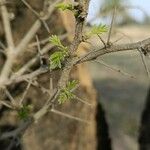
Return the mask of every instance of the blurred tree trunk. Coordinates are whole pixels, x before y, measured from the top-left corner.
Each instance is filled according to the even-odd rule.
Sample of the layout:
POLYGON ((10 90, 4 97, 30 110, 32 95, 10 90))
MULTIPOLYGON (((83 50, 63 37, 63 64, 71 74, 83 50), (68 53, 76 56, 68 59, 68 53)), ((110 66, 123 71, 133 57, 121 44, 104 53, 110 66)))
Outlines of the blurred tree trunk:
POLYGON ((105 111, 101 103, 99 102, 97 105, 97 112, 96 116, 97 126, 97 150, 112 150, 111 145, 111 139, 109 133, 109 127, 106 119, 105 112, 105 111))
POLYGON ((141 119, 140 131, 139 138, 139 149, 142 150, 150 150, 150 87, 149 89, 146 101, 145 107, 142 114, 141 119))

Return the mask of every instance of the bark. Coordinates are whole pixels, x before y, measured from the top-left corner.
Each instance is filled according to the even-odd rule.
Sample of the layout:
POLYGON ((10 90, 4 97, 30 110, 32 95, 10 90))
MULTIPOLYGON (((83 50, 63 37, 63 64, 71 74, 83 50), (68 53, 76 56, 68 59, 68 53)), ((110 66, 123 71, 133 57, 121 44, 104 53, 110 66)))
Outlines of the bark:
POLYGON ((97 122, 97 144, 98 142, 97 146, 97 150, 112 150, 111 145, 111 139, 109 133, 109 128, 106 118, 104 109, 101 103, 98 103, 97 108, 96 120, 97 122))
POLYGON ((139 149, 142 150, 150 150, 150 89, 149 87, 148 95, 147 95, 145 107, 142 114, 141 119, 140 131, 138 132, 140 133, 139 136, 139 149))

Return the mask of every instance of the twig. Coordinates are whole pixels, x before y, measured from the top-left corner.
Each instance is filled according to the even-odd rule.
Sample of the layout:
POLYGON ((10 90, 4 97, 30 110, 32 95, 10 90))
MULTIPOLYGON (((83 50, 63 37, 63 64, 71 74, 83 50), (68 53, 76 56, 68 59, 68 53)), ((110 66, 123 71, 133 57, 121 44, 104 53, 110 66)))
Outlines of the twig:
POLYGON ((33 80, 29 80, 28 84, 25 90, 24 91, 23 95, 22 96, 22 97, 19 102, 19 106, 22 106, 23 102, 24 99, 27 94, 28 91, 31 85, 32 81, 33 80))
POLYGON ((13 106, 10 106, 12 105, 7 102, 2 100, 0 100, 0 104, 12 109, 13 109, 13 106))
POLYGON ((90 124, 90 122, 86 120, 82 119, 78 117, 73 116, 63 112, 59 111, 55 109, 51 109, 50 111, 56 114, 66 117, 70 119, 72 119, 83 123, 90 124))
POLYGON ((41 26, 41 24, 40 20, 37 20, 32 26, 30 29, 21 41, 16 48, 16 53, 18 54, 22 52, 27 46, 28 44, 33 38, 41 26))
POLYGON ((75 100, 76 99, 82 103, 92 107, 92 106, 93 105, 88 102, 82 99, 77 96, 75 96, 75 100))
MULTIPOLYGON (((24 65, 23 67, 19 69, 17 73, 16 74, 15 72, 16 76, 20 76, 21 75, 26 71, 34 64, 35 64, 39 57, 38 53, 37 55, 30 60, 25 64, 24 65)), ((52 49, 54 46, 48 43, 48 44, 41 49, 41 55, 43 55, 52 49)), ((61 38, 59 39, 64 40, 65 39, 67 35, 65 34, 59 37, 61 38)))
POLYGON ((99 34, 97 35, 103 44, 105 48, 107 46, 105 42, 99 34))
POLYGON ((32 81, 27 79, 24 81, 27 81, 29 83, 31 81, 31 85, 32 85, 40 89, 43 93, 43 94, 47 94, 46 93, 50 95, 51 94, 49 90, 50 89, 47 89, 40 84, 35 80, 34 82, 32 81))
POLYGON ((94 60, 95 62, 99 63, 104 66, 111 70, 115 71, 125 76, 127 76, 131 78, 138 79, 132 75, 128 74, 130 73, 125 72, 120 69, 113 67, 107 64, 103 61, 101 60, 96 60, 98 59, 94 60))
MULTIPOLYGON (((12 33, 12 31, 9 18, 9 14, 6 6, 5 5, 1 5, 1 12, 3 24, 6 38, 7 46, 8 46, 7 53, 7 59, 1 72, 0 79, 0 84, 4 83, 6 79, 7 80, 9 76, 10 71, 11 73, 12 64, 13 63, 11 63, 14 57, 14 43, 12 33)), ((3 0, 0 0, 0 3, 3 3, 3 0)))
MULTIPOLYGON (((5 5, 1 5, 1 10, 2 18, 4 26, 5 34, 7 43, 9 50, 14 50, 14 45, 12 33, 10 22, 9 15, 7 8, 5 5)), ((0 3, 4 2, 2 1, 4 0, 0 0, 0 3)))
MULTIPOLYGON (((89 61, 94 60, 100 56, 110 53, 122 51, 136 50, 137 49, 143 47, 147 45, 150 45, 150 38, 149 38, 145 39, 145 40, 133 43, 122 44, 118 45, 112 45, 108 48, 106 48, 102 47, 97 49, 98 50, 93 50, 82 56, 75 61, 74 60, 74 65, 85 62, 89 61)), ((147 51, 150 52, 150 50, 147 51)))
POLYGON ((39 13, 33 9, 31 5, 25 0, 21 0, 29 9, 30 10, 39 18, 39 13))
POLYGON ((112 31, 114 21, 115 17, 116 10, 116 6, 115 5, 113 12, 112 18, 109 31, 108 34, 107 45, 110 45, 110 39, 112 31))
MULTIPOLYGON (((43 45, 45 44, 49 41, 49 37, 44 39, 38 42, 40 43, 38 44, 43 45)), ((30 48, 37 46, 37 42, 34 42, 30 44, 27 46, 30 48)))
MULTIPOLYGON (((49 35, 48 37, 40 41, 39 42, 40 45, 43 45, 49 42, 49 35)), ((58 36, 61 41, 65 39, 68 35, 67 33, 63 34, 58 36)), ((30 44, 29 43, 28 47, 31 48, 35 46, 37 46, 37 42, 34 42, 30 44)))
POLYGON ((42 20, 42 22, 47 32, 50 34, 50 29, 46 21, 44 20, 42 20))
POLYGON ((0 88, 4 86, 6 86, 11 84, 18 83, 23 81, 30 80, 34 79, 34 78, 39 76, 40 75, 45 73, 49 71, 49 69, 47 68, 40 68, 30 73, 20 76, 17 77, 15 76, 6 81, 4 81, 6 82, 1 85, 0 83, 0 88))
POLYGON ((145 57, 141 50, 142 49, 138 49, 139 52, 144 66, 146 73, 150 81, 150 73, 146 62, 145 57))
POLYGON ((42 54, 41 50, 38 36, 36 34, 37 47, 40 60, 40 65, 43 66, 42 54))
POLYGON ((50 91, 52 91, 54 87, 53 84, 53 80, 50 74, 50 80, 49 80, 50 82, 49 87, 50 91))
POLYGON ((15 100, 14 99, 10 93, 7 88, 5 88, 5 92, 6 94, 10 100, 12 105, 15 106, 16 104, 15 100))
POLYGON ((32 13, 33 12, 37 18, 41 21, 48 32, 49 34, 50 32, 50 30, 45 20, 42 19, 37 11, 33 9, 31 5, 25 0, 21 0, 29 9, 29 11, 30 9, 32 13))

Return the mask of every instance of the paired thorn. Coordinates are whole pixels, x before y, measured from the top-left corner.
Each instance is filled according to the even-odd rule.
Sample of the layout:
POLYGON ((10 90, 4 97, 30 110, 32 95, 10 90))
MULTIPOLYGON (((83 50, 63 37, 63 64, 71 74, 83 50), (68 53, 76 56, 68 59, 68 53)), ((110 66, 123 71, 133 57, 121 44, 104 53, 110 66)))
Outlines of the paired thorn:
POLYGON ((150 81, 150 71, 149 71, 147 63, 145 57, 145 53, 143 53, 143 48, 142 50, 141 48, 137 50, 139 51, 142 61, 143 64, 147 75, 150 81))
POLYGON ((107 42, 107 45, 110 45, 110 40, 112 32, 112 30, 114 22, 116 11, 116 5, 114 8, 112 17, 109 31, 107 40, 106 44, 107 42))

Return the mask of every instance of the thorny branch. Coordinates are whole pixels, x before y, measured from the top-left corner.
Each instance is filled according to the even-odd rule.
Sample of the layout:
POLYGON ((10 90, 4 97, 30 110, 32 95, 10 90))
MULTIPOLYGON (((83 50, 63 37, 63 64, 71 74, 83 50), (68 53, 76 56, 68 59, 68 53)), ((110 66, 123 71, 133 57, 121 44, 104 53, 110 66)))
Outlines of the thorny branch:
MULTIPOLYGON (((83 0, 74 0, 77 4, 76 8, 79 14, 76 18, 75 34, 72 42, 69 48, 69 57, 65 60, 64 65, 62 69, 60 78, 57 85, 53 90, 52 88, 49 98, 39 111, 38 111, 27 119, 26 121, 22 122, 16 130, 0 135, 0 139, 6 139, 12 137, 16 137, 20 136, 24 133, 26 129, 28 129, 31 124, 37 121, 47 113, 47 112, 51 111, 57 114, 76 119, 85 122, 78 118, 67 115, 61 112, 56 111, 54 108, 54 104, 57 104, 57 99, 59 95, 61 90, 65 87, 69 79, 70 72, 75 65, 89 61, 94 60, 99 57, 105 54, 114 52, 132 50, 142 49, 150 44, 150 38, 135 43, 127 44, 116 45, 108 44, 111 37, 108 37, 107 45, 105 47, 99 48, 96 50, 91 51, 84 55, 78 58, 74 56, 80 44, 83 40, 83 30, 85 22, 87 16, 87 12, 89 4, 89 0, 81 1, 83 0)), ((4 88, 9 85, 18 83, 24 81, 29 81, 28 85, 20 102, 21 104, 26 93, 30 86, 30 85, 34 85, 40 87, 37 81, 35 84, 32 81, 38 76, 45 73, 49 72, 49 67, 41 67, 33 72, 24 74, 32 65, 34 65, 39 58, 39 53, 27 63, 16 73, 11 75, 12 68, 14 64, 14 60, 17 56, 19 54, 23 52, 25 48, 27 48, 35 35, 40 28, 42 24, 41 19, 38 18, 18 45, 15 47, 13 43, 13 38, 11 33, 11 29, 10 22, 7 15, 7 9, 5 5, 1 5, 1 10, 4 10, 3 15, 3 22, 6 26, 5 30, 8 52, 10 48, 16 51, 12 53, 6 53, 7 59, 3 68, 1 72, 0 79, 0 88, 4 88)), ((40 42, 37 37, 37 43, 34 45, 37 45, 41 55, 47 53, 53 46, 49 44, 40 49, 40 42)), ((55 4, 62 0, 57 0, 56 2, 49 6, 48 10, 48 14, 47 14, 42 18, 44 21, 48 19, 52 13, 55 8, 55 4)), ((0 103, 11 108, 11 104, 7 104, 6 102, 2 101, 0 103)), ((88 105, 92 105, 82 100, 83 99, 78 98, 79 101, 88 105)), ((34 11, 31 7, 27 4, 30 9, 34 11)), ((63 40, 66 36, 62 37, 63 40)), ((42 91, 44 89, 41 87, 42 91)), ((12 101, 14 99, 9 99, 12 101)), ((111 33, 111 26, 110 31, 111 35, 111 33)), ((150 50, 147 51, 150 52, 150 50)))

